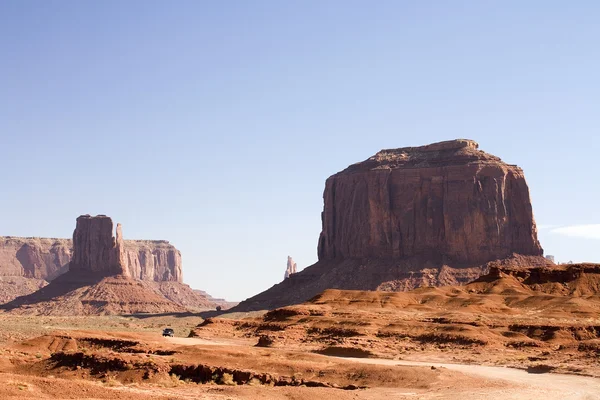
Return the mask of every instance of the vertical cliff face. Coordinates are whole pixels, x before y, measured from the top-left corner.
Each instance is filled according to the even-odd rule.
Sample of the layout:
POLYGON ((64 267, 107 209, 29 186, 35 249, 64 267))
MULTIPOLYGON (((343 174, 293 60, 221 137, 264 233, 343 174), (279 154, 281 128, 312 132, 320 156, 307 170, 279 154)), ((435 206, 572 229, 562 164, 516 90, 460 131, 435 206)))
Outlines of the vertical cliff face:
POLYGON ((287 261, 286 271, 284 275, 284 279, 286 279, 297 272, 297 265, 292 258, 293 257, 288 256, 287 261))
POLYGON ((384 150, 365 161, 351 166, 327 180, 324 195, 323 227, 318 246, 319 260, 358 258, 380 258, 397 259, 424 255, 430 259, 471 265, 506 257, 514 253, 526 255, 542 255, 542 250, 539 243, 527 186, 522 170, 478 149, 477 143, 469 140, 456 140, 427 146, 384 150))
POLYGON ((114 275, 124 275, 140 280, 160 282, 166 281, 182 283, 181 253, 166 241, 140 241, 136 240, 124 241, 121 224, 117 224, 114 238, 112 234, 113 223, 109 217, 103 216, 92 217, 85 215, 77 218, 77 226, 73 236, 73 258, 70 269, 82 269, 114 275))
MULTIPOLYGON (((68 271, 73 252, 73 241, 68 239, 27 238, 11 237, 0 237, 0 276, 32 278, 49 281, 68 271)), ((116 252, 123 257, 116 264, 124 265, 128 275, 136 279, 158 282, 183 282, 181 253, 171 244, 164 240, 151 241, 139 240, 123 240, 119 246, 123 249, 116 252)), ((116 238, 122 236, 120 225, 118 223, 115 240, 115 245, 120 242, 116 238)), ((81 259, 76 262, 88 262, 81 259)), ((83 254, 80 258, 86 258, 83 254)))
POLYGON ((475 279, 488 268, 488 262, 506 258, 509 264, 530 263, 546 263, 537 235, 528 188, 522 170, 478 149, 478 144, 471 140, 460 139, 423 146, 383 150, 363 162, 352 165, 327 179, 324 194, 324 207, 322 215, 322 230, 318 243, 318 262, 269 289, 241 303, 234 311, 267 309, 302 302, 328 288, 346 289, 402 291, 421 286, 459 285, 475 279))
POLYGON ((70 261, 72 250, 72 241, 67 239, 35 238, 0 237, 0 276, 9 276, 49 280, 53 279, 68 270, 68 265, 70 261))
POLYGON ((181 255, 179 251, 167 241, 153 241, 129 240, 125 242, 125 264, 131 276, 137 279, 160 282, 183 282, 182 273, 182 264, 181 255))
POLYGON ((102 215, 93 217, 88 215, 84 215, 77 218, 76 228, 73 234, 73 258, 69 267, 70 271, 80 270, 109 275, 128 275, 128 270, 124 262, 125 257, 124 254, 122 232, 119 224, 117 231, 117 239, 113 235, 113 222, 109 217, 102 215))

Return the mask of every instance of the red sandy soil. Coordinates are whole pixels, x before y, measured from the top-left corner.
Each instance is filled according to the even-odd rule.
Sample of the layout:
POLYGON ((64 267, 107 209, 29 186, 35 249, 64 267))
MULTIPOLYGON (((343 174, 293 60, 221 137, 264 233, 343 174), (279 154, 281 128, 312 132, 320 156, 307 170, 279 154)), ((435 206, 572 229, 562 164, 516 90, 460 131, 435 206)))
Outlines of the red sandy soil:
POLYGON ((260 317, 241 320, 209 319, 192 332, 192 336, 205 338, 218 337, 237 337, 254 338, 259 345, 280 348, 294 348, 330 355, 412 359, 433 358, 445 361, 510 366, 537 371, 551 371, 600 376, 600 265, 574 265, 553 268, 519 269, 492 268, 491 273, 466 286, 417 289, 411 292, 393 293, 387 292, 328 290, 303 304, 275 309, 260 317))
POLYGON ((545 374, 528 374, 523 371, 501 368, 486 370, 476 365, 442 365, 432 360, 415 366, 401 365, 404 361, 384 360, 375 358, 343 359, 297 350, 255 347, 249 339, 231 339, 162 338, 157 334, 142 334, 133 332, 63 331, 4 346, 0 354, 0 399, 248 399, 379 399, 389 397, 395 399, 480 399, 484 398, 537 399, 542 395, 548 399, 590 399, 600 395, 600 386, 596 379, 571 375, 545 374), (329 387, 309 387, 313 385, 323 385, 329 387))
POLYGON ((582 265, 549 269, 522 270, 493 269, 491 274, 464 287, 424 288, 404 293, 329 290, 308 302, 241 319, 212 318, 203 322, 197 316, 181 315, 130 317, 126 326, 122 317, 89 317, 76 323, 68 317, 35 317, 0 314, 0 326, 5 330, 15 330, 0 347, 0 398, 5 399, 271 399, 488 399, 600 399, 600 329, 599 266, 582 265), (160 321, 166 321, 182 336, 196 323, 190 337, 161 338, 160 321), (114 331, 106 330, 113 323, 114 331))

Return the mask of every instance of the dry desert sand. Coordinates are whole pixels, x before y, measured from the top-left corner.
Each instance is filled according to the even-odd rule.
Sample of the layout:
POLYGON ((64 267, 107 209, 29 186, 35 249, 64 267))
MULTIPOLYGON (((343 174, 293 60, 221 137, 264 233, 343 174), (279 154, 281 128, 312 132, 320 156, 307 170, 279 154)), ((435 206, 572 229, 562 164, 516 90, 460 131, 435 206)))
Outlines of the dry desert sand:
POLYGON ((600 327, 597 265, 557 267, 555 272, 564 275, 568 268, 579 268, 582 273, 574 280, 559 284, 555 282, 533 283, 530 275, 501 269, 465 286, 420 289, 401 293, 329 290, 305 303, 264 312, 228 314, 206 319, 194 313, 154 315, 65 317, 55 316, 29 316, 7 313, 0 314, 0 399, 383 399, 600 399, 600 327), (175 338, 163 338, 160 331, 167 326, 175 329, 175 338))

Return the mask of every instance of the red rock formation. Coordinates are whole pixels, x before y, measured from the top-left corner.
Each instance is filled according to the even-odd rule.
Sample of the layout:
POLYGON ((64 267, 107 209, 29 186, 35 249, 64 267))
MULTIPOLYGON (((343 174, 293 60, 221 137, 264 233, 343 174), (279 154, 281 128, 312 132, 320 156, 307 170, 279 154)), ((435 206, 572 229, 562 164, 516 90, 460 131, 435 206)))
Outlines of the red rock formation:
MULTIPOLYGON (((71 239, 38 238, 0 237, 0 276, 11 276, 41 279, 49 281, 66 272, 72 257, 73 243, 71 239)), ((182 282, 182 263, 180 251, 166 240, 124 240, 125 265, 131 276, 143 280, 159 282, 167 281, 174 282, 182 282)))
POLYGON ((90 271, 80 270, 72 270, 62 275, 43 288, 29 295, 18 298, 0 307, 14 314, 35 315, 106 315, 117 314, 186 312, 184 307, 168 299, 154 287, 154 283, 132 279, 123 275, 116 275, 100 277, 90 271))
POLYGON ((193 289, 193 291, 203 298, 210 302, 211 305, 215 307, 218 306, 223 310, 229 309, 239 304, 238 302, 232 302, 228 301, 225 299, 212 297, 211 295, 204 291, 196 289, 193 289))
POLYGON ((68 265, 70 261, 72 253, 72 242, 68 239, 39 238, 0 237, 0 276, 8 276, 51 280, 68 270, 68 265))
POLYGON ((297 271, 297 265, 292 258, 293 257, 288 256, 287 260, 287 264, 286 271, 284 275, 284 279, 286 279, 290 277, 291 275, 296 273, 297 271))
POLYGON ((365 161, 353 165, 327 179, 324 194, 324 210, 322 214, 322 230, 318 245, 318 262, 268 290, 241 303, 234 311, 272 308, 302 302, 328 288, 402 291, 424 286, 459 285, 471 281, 487 270, 489 262, 500 259, 510 259, 512 264, 522 261, 521 255, 530 256, 537 262, 547 264, 538 240, 528 189, 522 170, 478 149, 478 144, 471 140, 460 139, 426 146, 383 150, 365 161))
POLYGON ((455 140, 421 147, 412 147, 381 151, 366 161, 351 166, 327 179, 324 195, 323 227, 317 252, 320 260, 355 258, 400 258, 424 255, 453 262, 474 264, 507 257, 514 253, 529 255, 542 255, 542 249, 539 243, 527 186, 522 170, 478 149, 478 144, 470 140, 455 140))
POLYGON ((107 276, 114 275, 130 275, 124 262, 123 241, 120 223, 117 227, 117 239, 113 235, 113 223, 110 217, 102 215, 92 217, 89 215, 84 215, 77 218, 77 223, 76 228, 73 234, 73 258, 69 267, 70 271, 80 270, 103 274, 107 276))
POLYGON ((172 245, 167 241, 126 240, 124 245, 125 253, 125 264, 131 276, 143 280, 159 282, 183 282, 182 273, 182 262, 180 252, 172 245))
MULTIPOLYGON (((209 297, 200 295, 181 282, 181 253, 166 241, 124 241, 121 224, 117 224, 114 237, 112 220, 103 214, 95 217, 85 215, 79 217, 73 236, 73 255, 67 271, 54 279, 47 286, 45 281, 33 277, 14 276, 4 279, 0 274, 0 302, 10 301, 1 308, 17 313, 48 315, 79 315, 147 312, 179 312, 187 310, 201 310, 214 309, 221 302, 213 302, 209 297)), ((11 261, 9 273, 25 273, 16 267, 10 248, 7 259, 11 261)), ((32 255, 30 264, 33 272, 44 270, 32 255)), ((22 263, 23 257, 16 259, 22 263)), ((16 254, 24 252, 19 249, 16 254)), ((23 248, 28 249, 27 243, 23 248)))
POLYGON ((6 303, 18 297, 30 294, 46 286, 48 283, 44 280, 33 278, 27 278, 20 276, 0 276, 0 304, 6 303))
POLYGON ((113 234, 113 222, 109 217, 102 215, 94 217, 85 215, 77 218, 76 228, 73 235, 73 257, 69 267, 69 271, 55 279, 48 285, 29 295, 20 297, 6 304, 2 308, 17 313, 43 315, 75 315, 114 314, 148 312, 180 312, 186 310, 183 306, 167 299, 153 283, 132 278, 127 267, 121 224, 117 224, 115 237, 113 234))
POLYGON ((196 312, 201 311, 215 310, 216 306, 220 306, 222 310, 228 309, 238 304, 239 303, 228 302, 223 299, 216 299, 205 292, 193 289, 187 285, 176 282, 171 282, 166 281, 162 282, 149 283, 156 287, 158 291, 168 299, 184 307, 188 310, 196 312))

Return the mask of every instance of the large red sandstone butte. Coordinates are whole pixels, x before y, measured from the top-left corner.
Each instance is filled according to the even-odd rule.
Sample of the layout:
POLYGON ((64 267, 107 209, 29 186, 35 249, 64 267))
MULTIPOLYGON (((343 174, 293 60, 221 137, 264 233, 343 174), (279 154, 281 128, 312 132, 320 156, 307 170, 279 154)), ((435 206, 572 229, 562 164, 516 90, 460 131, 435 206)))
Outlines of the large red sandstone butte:
POLYGON ((544 253, 538 241, 528 188, 523 172, 518 166, 505 164, 497 157, 478 150, 478 144, 471 140, 454 140, 425 146, 383 150, 363 162, 355 164, 327 179, 324 195, 323 225, 318 248, 319 260, 354 258, 399 258, 424 255, 454 262, 482 263, 509 256, 513 253, 538 256, 544 253))
POLYGON ((546 265, 533 216, 528 187, 522 170, 478 149, 478 144, 473 140, 459 139, 425 146, 383 150, 362 162, 354 164, 327 179, 324 194, 324 210, 322 214, 322 230, 318 244, 318 262, 268 290, 241 303, 235 310, 267 309, 302 302, 328 288, 402 291, 421 286, 437 286, 463 284, 475 279, 488 269, 488 263, 510 258, 510 264, 546 265))
POLYGON ((112 219, 104 215, 99 215, 93 218, 89 215, 84 215, 77 218, 76 228, 73 234, 73 242, 74 250, 73 257, 68 270, 73 271, 79 270, 102 274, 107 276, 114 275, 122 275, 129 276, 129 272, 125 263, 125 258, 121 225, 117 223, 116 238, 112 236, 113 230, 113 224, 112 219))

